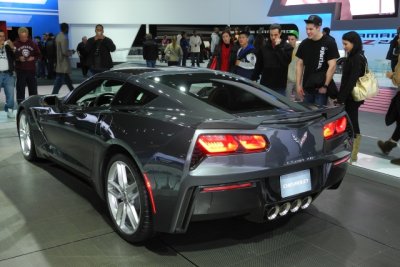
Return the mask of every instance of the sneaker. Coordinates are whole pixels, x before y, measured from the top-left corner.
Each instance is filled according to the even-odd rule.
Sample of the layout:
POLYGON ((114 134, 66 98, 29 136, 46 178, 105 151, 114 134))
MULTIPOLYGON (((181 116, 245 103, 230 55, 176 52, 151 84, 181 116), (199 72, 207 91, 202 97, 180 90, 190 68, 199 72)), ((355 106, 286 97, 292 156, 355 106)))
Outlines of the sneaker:
POLYGON ((7 115, 8 118, 15 118, 15 113, 14 115, 13 110, 8 110, 7 115))

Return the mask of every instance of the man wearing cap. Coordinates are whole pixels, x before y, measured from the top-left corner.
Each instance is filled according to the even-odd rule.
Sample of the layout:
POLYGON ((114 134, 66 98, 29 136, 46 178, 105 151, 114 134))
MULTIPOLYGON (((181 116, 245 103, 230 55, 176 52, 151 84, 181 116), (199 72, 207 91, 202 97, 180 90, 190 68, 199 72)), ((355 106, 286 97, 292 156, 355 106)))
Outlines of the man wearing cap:
POLYGON ((323 35, 321 31, 322 19, 316 15, 311 15, 306 21, 306 30, 308 38, 302 41, 295 56, 298 58, 296 66, 296 87, 298 96, 306 102, 315 104, 322 106, 327 104, 328 91, 334 97, 333 93, 337 90, 332 78, 336 68, 336 61, 339 56, 339 54, 336 43, 330 38, 323 35))

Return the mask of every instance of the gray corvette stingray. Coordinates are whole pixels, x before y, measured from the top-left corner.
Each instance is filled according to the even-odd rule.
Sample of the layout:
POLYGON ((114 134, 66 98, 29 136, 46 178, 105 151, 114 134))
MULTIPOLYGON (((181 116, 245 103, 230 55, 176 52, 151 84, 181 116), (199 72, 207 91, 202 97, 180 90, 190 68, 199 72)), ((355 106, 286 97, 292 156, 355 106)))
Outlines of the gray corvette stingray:
POLYGON ((336 189, 345 175, 352 146, 353 131, 343 107, 318 108, 293 102, 260 85, 232 74, 204 69, 174 68, 156 68, 122 67, 93 76, 63 98, 54 95, 30 97, 21 104, 18 111, 17 122, 22 153, 26 159, 32 161, 38 158, 46 158, 61 164, 90 182, 107 205, 114 227, 120 236, 130 242, 144 241, 157 232, 184 233, 192 221, 238 216, 244 216, 253 221, 266 222, 306 209, 324 189, 336 189))

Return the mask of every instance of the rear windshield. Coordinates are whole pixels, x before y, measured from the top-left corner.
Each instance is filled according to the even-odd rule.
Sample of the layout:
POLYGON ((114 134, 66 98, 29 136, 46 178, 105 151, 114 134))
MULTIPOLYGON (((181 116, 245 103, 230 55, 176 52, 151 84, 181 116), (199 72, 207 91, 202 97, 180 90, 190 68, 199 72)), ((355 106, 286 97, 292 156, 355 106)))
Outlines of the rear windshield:
POLYGON ((184 74, 173 74, 162 75, 155 77, 151 77, 154 81, 183 92, 218 108, 231 113, 243 113, 274 110, 281 109, 293 109, 288 99, 257 84, 239 78, 224 74, 216 73, 186 73, 184 74))

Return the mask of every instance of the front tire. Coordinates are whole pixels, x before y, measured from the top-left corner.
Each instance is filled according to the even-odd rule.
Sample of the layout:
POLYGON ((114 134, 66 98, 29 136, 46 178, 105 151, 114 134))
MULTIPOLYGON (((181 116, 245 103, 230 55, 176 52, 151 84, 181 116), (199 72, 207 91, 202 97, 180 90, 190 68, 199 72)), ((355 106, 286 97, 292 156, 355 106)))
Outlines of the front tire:
POLYGON ((29 161, 33 161, 37 160, 37 156, 35 146, 28 119, 27 115, 25 110, 22 110, 19 115, 18 120, 18 133, 22 152, 25 159, 29 161))
POLYGON ((145 187, 142 177, 133 161, 125 155, 121 154, 114 155, 108 164, 105 179, 105 192, 108 210, 114 227, 117 232, 122 238, 131 243, 141 242, 150 238, 154 234, 151 208, 148 193, 145 187))

